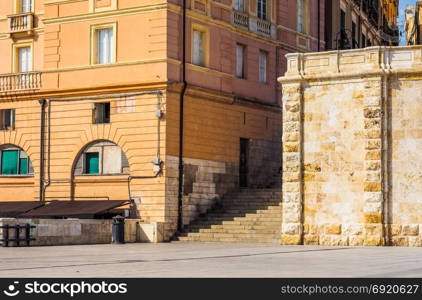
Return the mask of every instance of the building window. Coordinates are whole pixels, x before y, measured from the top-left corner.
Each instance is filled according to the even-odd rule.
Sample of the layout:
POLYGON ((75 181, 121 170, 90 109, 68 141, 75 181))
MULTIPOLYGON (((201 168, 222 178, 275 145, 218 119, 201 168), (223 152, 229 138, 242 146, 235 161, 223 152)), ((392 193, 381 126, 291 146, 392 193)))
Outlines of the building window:
POLYGON ((201 66, 205 66, 205 55, 204 51, 205 45, 205 33, 201 31, 195 29, 194 31, 193 29, 193 47, 192 51, 193 51, 192 63, 195 65, 201 66))
POLYGON ((266 20, 267 18, 267 0, 258 0, 257 13, 257 17, 260 19, 266 20))
POLYGON ((126 156, 119 146, 109 141, 99 141, 94 143, 93 143, 86 148, 78 158, 76 164, 74 171, 74 175, 81 175, 85 174, 90 175, 98 175, 121 174, 129 174, 129 164, 126 156))
POLYGON ((352 21, 352 47, 353 49, 357 47, 356 38, 356 23, 352 21))
POLYGON ((97 64, 108 64, 113 62, 113 30, 110 28, 105 28, 103 29, 98 29, 96 33, 97 37, 97 64))
POLYGON ((306 16, 305 18, 306 12, 306 0, 297 0, 297 31, 301 33, 306 33, 306 16))
POLYGON ((99 124, 110 123, 110 103, 108 102, 104 103, 94 103, 93 110, 93 123, 95 124, 99 124))
POLYGON ((33 174, 33 169, 32 164, 25 151, 19 149, 15 147, 8 147, 0 149, 1 159, 1 166, 0 170, 1 174, 0 175, 29 175, 33 174))
POLYGON ((245 0, 235 0, 234 7, 234 9, 241 12, 245 12, 245 0))
POLYGON ((19 13, 28 13, 32 12, 32 0, 18 0, 19 2, 19 13))
POLYGON ((361 47, 364 48, 365 48, 366 44, 365 46, 366 41, 366 37, 362 32, 361 37, 361 47))
POLYGON ((89 153, 85 153, 85 169, 84 173, 87 174, 99 174, 99 152, 87 152, 89 153))
POLYGON ((244 45, 238 44, 236 46, 236 77, 241 78, 245 78, 245 51, 246 47, 244 45))
POLYGON ((31 47, 27 46, 25 47, 20 47, 16 48, 18 61, 17 69, 16 71, 21 73, 24 72, 28 72, 32 70, 32 62, 31 47))
POLYGON ((110 64, 116 62, 116 35, 117 23, 111 24, 91 25, 91 64, 110 64))
POLYGON ((264 51, 260 51, 259 54, 259 82, 263 83, 267 83, 267 69, 268 53, 264 51))
POLYGON ((14 129, 15 125, 15 110, 13 109, 7 109, 3 110, 0 110, 0 130, 10 130, 14 129))

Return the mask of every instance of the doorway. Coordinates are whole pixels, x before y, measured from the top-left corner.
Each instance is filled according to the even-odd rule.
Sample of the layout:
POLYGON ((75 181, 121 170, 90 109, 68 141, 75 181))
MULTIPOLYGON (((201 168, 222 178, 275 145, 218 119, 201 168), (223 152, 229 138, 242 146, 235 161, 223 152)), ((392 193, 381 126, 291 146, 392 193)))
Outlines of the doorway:
POLYGON ((248 186, 248 176, 249 166, 248 168, 249 162, 249 148, 250 140, 246 138, 240 138, 240 152, 239 173, 239 183, 241 188, 247 188, 248 186))

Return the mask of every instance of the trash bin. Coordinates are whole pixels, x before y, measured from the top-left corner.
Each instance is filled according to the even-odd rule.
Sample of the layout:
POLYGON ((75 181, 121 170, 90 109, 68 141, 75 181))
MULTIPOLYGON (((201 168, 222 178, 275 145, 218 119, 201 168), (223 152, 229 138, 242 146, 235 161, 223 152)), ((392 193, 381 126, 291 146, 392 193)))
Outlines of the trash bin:
POLYGON ((124 220, 125 218, 119 215, 115 217, 113 217, 112 232, 112 243, 117 244, 123 244, 125 243, 124 234, 124 220))

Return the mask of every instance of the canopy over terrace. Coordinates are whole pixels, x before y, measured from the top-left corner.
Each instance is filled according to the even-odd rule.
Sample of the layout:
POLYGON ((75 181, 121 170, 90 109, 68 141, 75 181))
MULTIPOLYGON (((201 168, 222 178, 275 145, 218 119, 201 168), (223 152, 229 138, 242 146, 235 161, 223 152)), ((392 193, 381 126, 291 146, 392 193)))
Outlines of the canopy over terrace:
POLYGON ((26 202, 0 202, 0 217, 29 218, 82 218, 86 219, 95 218, 110 217, 118 212, 114 209, 130 204, 128 200, 92 200, 90 201, 54 201, 43 203, 38 201, 26 202))

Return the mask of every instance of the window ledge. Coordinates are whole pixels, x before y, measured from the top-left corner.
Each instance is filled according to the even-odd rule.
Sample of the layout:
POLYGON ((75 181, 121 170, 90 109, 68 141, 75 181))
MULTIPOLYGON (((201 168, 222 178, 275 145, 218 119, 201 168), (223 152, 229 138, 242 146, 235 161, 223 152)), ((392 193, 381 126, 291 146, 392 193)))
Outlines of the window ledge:
POLYGON ((32 175, 4 175, 0 174, 0 178, 32 178, 34 177, 33 173, 32 175))

